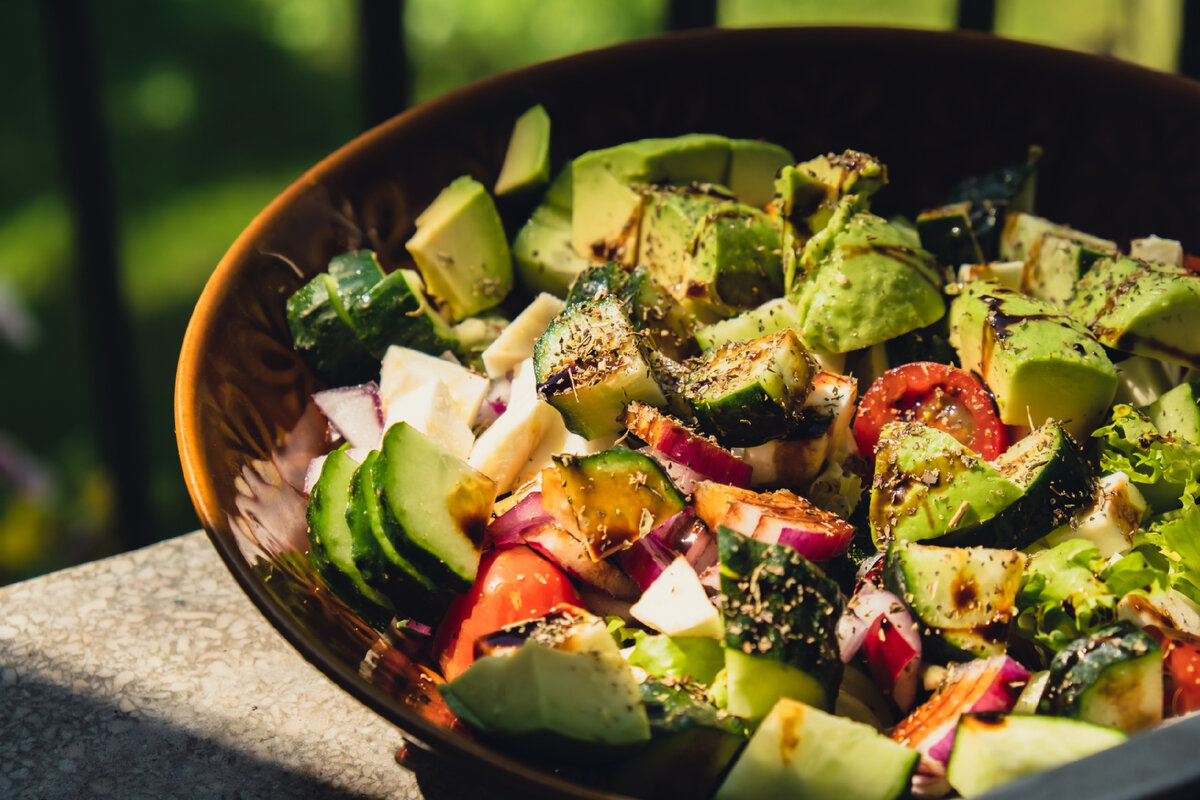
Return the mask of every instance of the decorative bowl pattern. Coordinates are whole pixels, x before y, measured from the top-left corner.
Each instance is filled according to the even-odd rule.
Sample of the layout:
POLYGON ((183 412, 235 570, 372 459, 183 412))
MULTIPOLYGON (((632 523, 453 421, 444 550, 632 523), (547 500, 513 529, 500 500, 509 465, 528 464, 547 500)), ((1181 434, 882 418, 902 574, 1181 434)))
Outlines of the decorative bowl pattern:
MULTIPOLYGON (((185 476, 202 524, 235 577, 264 614, 300 652, 350 693, 402 728, 414 742, 544 792, 583 798, 610 796, 506 755, 474 740, 454 721, 435 689, 437 677, 392 648, 326 590, 307 562, 302 480, 308 460, 326 447, 323 422, 308 397, 320 386, 292 350, 284 319, 284 299, 341 251, 373 247, 387 268, 409 265, 403 244, 413 230, 412 220, 446 183, 467 172, 491 186, 500 168, 513 119, 537 101, 551 114, 554 167, 584 150, 642 137, 708 132, 784 143, 800 158, 850 147, 875 154, 888 164, 894 181, 875 204, 885 213, 935 205, 957 178, 1021 159, 1028 144, 1042 145, 1038 210, 1050 218, 1119 240, 1154 233, 1197 247, 1200 215, 1200 84, 1110 60, 971 34, 852 28, 705 31, 654 38, 541 64, 483 81, 408 111, 357 138, 307 172, 256 218, 219 263, 196 307, 183 345, 176 388, 177 439, 185 476)), ((507 223, 517 224, 530 205, 505 200, 500 207, 507 223)))

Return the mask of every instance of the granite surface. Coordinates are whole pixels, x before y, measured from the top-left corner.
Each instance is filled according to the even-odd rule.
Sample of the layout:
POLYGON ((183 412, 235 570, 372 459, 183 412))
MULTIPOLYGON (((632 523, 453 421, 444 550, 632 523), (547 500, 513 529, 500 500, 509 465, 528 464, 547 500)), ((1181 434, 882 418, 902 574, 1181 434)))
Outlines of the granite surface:
POLYGON ((397 764, 395 753, 404 743, 400 731, 337 687, 296 652, 259 613, 232 578, 204 534, 196 532, 130 553, 0 588, 0 798, 336 798, 369 797, 408 799, 458 794, 397 764))

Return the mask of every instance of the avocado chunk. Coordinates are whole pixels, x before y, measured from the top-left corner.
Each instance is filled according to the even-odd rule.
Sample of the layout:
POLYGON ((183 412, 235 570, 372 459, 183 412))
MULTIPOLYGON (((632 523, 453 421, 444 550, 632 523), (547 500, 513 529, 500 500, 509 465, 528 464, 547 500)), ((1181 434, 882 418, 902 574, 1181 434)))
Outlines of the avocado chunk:
POLYGON ((729 140, 721 135, 689 134, 680 137, 640 140, 582 154, 573 161, 572 245, 579 255, 597 260, 616 260, 631 266, 637 261, 637 239, 644 198, 635 184, 669 183, 679 185, 691 183, 724 183, 729 163, 729 140))
POLYGON ((788 267, 789 254, 785 246, 785 280, 789 283, 788 297, 795 302, 805 342, 816 350, 838 353, 861 349, 929 325, 943 316, 946 308, 942 293, 942 279, 929 252, 907 245, 905 236, 881 217, 857 210, 861 201, 852 196, 845 199, 824 229, 807 242, 796 263, 788 267))
POLYGON ((1151 357, 1191 367, 1200 367, 1200 326, 1195 325, 1200 316, 1200 275, 1183 270, 1125 257, 1110 257, 1098 260, 1078 283, 1069 309, 1092 333, 1100 343, 1117 350, 1151 357))
POLYGON ((795 159, 791 152, 777 144, 757 140, 733 139, 729 142, 730 158, 727 177, 724 182, 739 201, 755 208, 764 208, 773 199, 775 178, 783 168, 794 163, 795 159))
POLYGON ((775 184, 775 203, 782 216, 794 229, 801 242, 824 228, 834 215, 843 198, 855 195, 864 201, 887 183, 887 166, 872 156, 858 151, 848 150, 840 154, 829 153, 781 170, 775 184))
POLYGON ((475 661, 466 671, 439 689, 451 710, 472 728, 501 745, 543 757, 564 757, 596 763, 616 759, 633 745, 650 740, 649 723, 632 670, 616 650, 565 651, 530 639, 508 654, 486 656, 475 661))
POLYGON ((578 255, 571 246, 571 213, 545 203, 535 208, 530 217, 517 232, 512 249, 515 272, 522 285, 531 292, 539 293, 544 292, 560 297, 565 297, 573 279, 593 262, 578 255))
POLYGON ((1200 444, 1200 382, 1190 381, 1174 388, 1163 394, 1143 410, 1160 434, 1200 444))
POLYGON ((994 394, 1001 421, 1007 424, 1037 426, 1052 418, 1060 421, 1076 439, 1085 439, 1102 419, 1117 392, 1117 373, 1102 347, 1081 324, 1051 303, 993 285, 970 282, 950 304, 950 343, 956 348, 963 368, 978 373, 994 394))
POLYGON ((1098 259, 1115 251, 1108 242, 1082 242, 1051 232, 1039 237, 1024 262, 1021 281, 1021 290, 1026 294, 1062 305, 1068 302, 1074 294, 1077 281, 1098 259))
POLYGON ((793 798, 797 800, 825 800, 830 797, 851 800, 889 800, 908 796, 911 779, 921 755, 917 751, 890 739, 867 724, 831 714, 794 700, 781 698, 755 732, 715 795, 715 800, 759 800, 763 798, 793 798))
POLYGON ((700 186, 679 187, 665 186, 661 187, 645 187, 642 192, 644 198, 637 238, 637 262, 648 269, 655 279, 680 302, 689 298, 686 280, 691 245, 698 223, 716 206, 730 197, 722 191, 700 186))
POLYGON ((513 284, 512 260, 505 232, 494 202, 483 185, 470 176, 461 176, 450 183, 415 220, 417 231, 406 244, 432 296, 442 305, 453 323, 496 305, 506 297, 513 284))
POLYGON ((726 308, 741 310, 754 308, 783 293, 783 273, 780 229, 778 223, 762 211, 743 203, 724 203, 710 210, 697 224, 690 245, 690 256, 685 295, 692 301, 702 300, 722 310, 726 308))
POLYGON ((528 109, 516 121, 494 189, 495 195, 504 195, 526 190, 545 183, 549 177, 550 118, 544 107, 539 104, 528 109))
POLYGON ((988 524, 1023 495, 1021 488, 946 432, 915 422, 891 422, 882 429, 876 452, 876 475, 870 501, 869 514, 872 537, 877 547, 882 549, 891 540, 923 541, 936 539, 945 544, 984 544, 989 540, 988 524))

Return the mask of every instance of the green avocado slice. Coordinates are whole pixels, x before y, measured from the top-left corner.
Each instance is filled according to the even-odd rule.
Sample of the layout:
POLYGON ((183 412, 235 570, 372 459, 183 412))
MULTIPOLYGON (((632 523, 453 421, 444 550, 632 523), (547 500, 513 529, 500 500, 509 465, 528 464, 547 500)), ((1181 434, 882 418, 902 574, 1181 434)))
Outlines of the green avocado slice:
POLYGON ((883 426, 876 454, 877 473, 870 500, 869 515, 872 537, 877 547, 881 548, 894 539, 912 541, 938 540, 939 544, 983 544, 987 531, 986 525, 1023 495, 1022 488, 999 473, 998 469, 969 450, 948 433, 916 422, 893 422, 883 426))

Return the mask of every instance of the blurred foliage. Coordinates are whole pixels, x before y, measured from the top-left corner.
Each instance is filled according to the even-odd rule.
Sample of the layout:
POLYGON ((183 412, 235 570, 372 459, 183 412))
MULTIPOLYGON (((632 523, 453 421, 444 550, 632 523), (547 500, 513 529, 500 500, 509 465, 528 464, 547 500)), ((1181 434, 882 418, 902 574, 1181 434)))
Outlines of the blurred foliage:
MULTIPOLYGON (((123 286, 134 320, 154 528, 166 537, 198 526, 180 475, 172 418, 173 379, 180 342, 195 299, 224 250, 260 209, 307 167, 360 131, 356 0, 110 0, 90 3, 111 140, 123 286)), ((0 29, 7 33, 0 59, 6 113, 0 116, 0 373, 8 390, 0 394, 0 583, 111 552, 121 541, 111 527, 113 492, 95 452, 93 415, 83 362, 68 205, 62 193, 47 78, 49 32, 35 3, 0 3, 0 29)), ((667 0, 407 0, 404 21, 416 102, 498 71, 663 30, 667 15, 667 0)), ((1111 54, 1163 69, 1174 68, 1182 0, 997 0, 997 30, 1005 35, 1111 54)), ((952 0, 722 0, 718 22, 729 27, 798 24, 882 24, 936 28, 953 27, 957 4, 952 0)))

